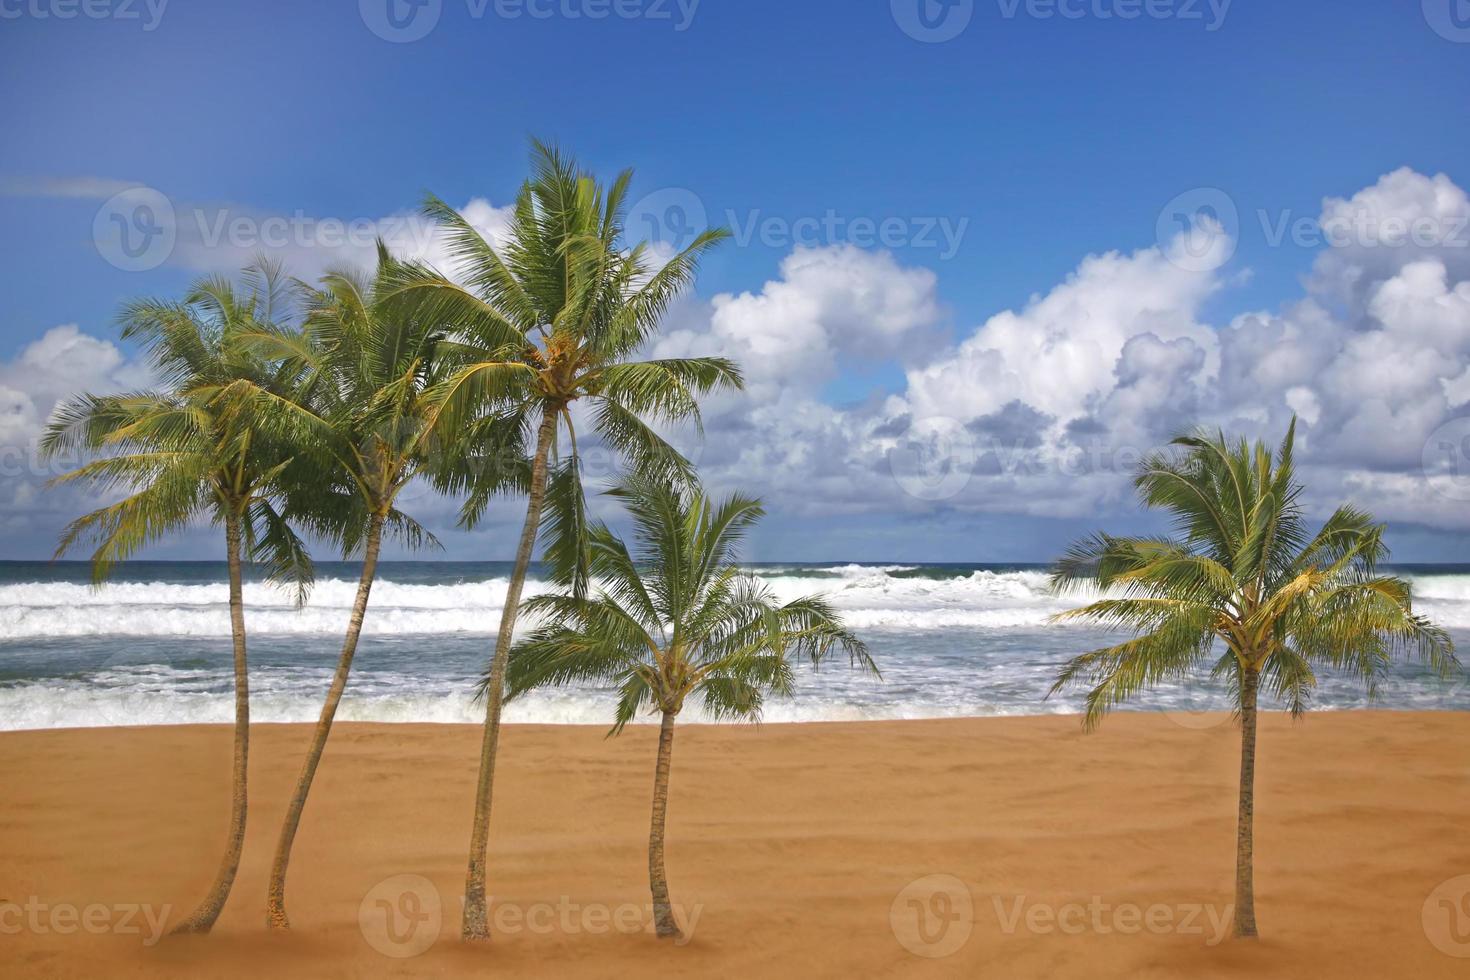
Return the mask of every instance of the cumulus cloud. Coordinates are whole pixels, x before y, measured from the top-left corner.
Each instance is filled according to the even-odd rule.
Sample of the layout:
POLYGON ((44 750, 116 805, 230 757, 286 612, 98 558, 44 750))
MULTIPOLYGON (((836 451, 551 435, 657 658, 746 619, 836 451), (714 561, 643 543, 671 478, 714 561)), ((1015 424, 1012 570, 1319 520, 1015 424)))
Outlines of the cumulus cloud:
POLYGON ((937 278, 930 270, 902 267, 889 252, 867 252, 850 245, 797 249, 781 263, 779 278, 766 282, 759 291, 716 295, 705 310, 686 309, 692 322, 666 333, 655 349, 657 357, 717 352, 739 361, 748 379, 751 400, 768 401, 794 392, 805 396, 833 378, 843 360, 878 360, 894 357, 939 326, 941 313, 936 294, 937 278))
POLYGON ((68 490, 46 495, 39 493, 46 481, 64 471, 74 460, 41 461, 38 450, 39 441, 58 402, 79 391, 110 393, 145 388, 152 382, 148 365, 130 356, 109 341, 89 335, 74 324, 55 326, 7 360, 0 360, 0 504, 0 530, 14 533, 30 527, 37 507, 74 507, 85 497, 83 490, 68 490))

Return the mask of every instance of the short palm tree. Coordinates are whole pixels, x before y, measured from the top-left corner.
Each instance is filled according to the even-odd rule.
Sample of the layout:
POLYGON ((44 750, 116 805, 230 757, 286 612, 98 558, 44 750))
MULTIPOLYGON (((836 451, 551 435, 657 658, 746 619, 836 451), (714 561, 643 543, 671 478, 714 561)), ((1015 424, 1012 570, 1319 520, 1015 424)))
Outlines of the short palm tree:
POLYGON ((636 555, 601 522, 587 531, 594 590, 586 595, 563 581, 564 591, 531 598, 523 608, 543 622, 512 649, 507 674, 512 697, 539 686, 589 682, 615 685, 618 697, 613 734, 646 709, 659 715, 661 722, 653 795, 648 862, 657 936, 680 937, 665 873, 664 840, 675 720, 693 697, 711 718, 758 719, 767 694, 787 695, 792 689, 793 661, 805 660, 815 668, 835 649, 845 652, 853 665, 877 673, 864 644, 844 628, 826 601, 816 596, 778 605, 764 584, 739 569, 734 549, 763 512, 758 501, 737 495, 714 502, 695 486, 678 487, 661 479, 637 478, 610 492, 626 502, 638 542, 636 555))
POLYGON ((1223 433, 1185 437, 1141 462, 1135 484, 1143 505, 1169 512, 1177 535, 1172 538, 1125 538, 1101 534, 1076 544, 1054 569, 1053 586, 1062 593, 1081 586, 1109 590, 1112 595, 1057 617, 1062 620, 1087 620, 1134 632, 1130 640, 1074 658, 1061 671, 1052 693, 1076 682, 1090 685, 1084 723, 1093 728, 1107 711, 1141 689, 1187 676, 1206 664, 1227 681, 1236 702, 1242 728, 1234 932, 1237 937, 1257 936, 1253 882, 1253 820, 1258 698, 1263 686, 1298 715, 1308 707, 1319 667, 1346 672, 1361 679, 1372 693, 1395 656, 1412 653, 1446 676, 1460 669, 1447 632, 1414 613, 1407 582, 1377 571, 1387 556, 1383 526, 1351 505, 1339 508, 1314 535, 1307 526, 1293 467, 1294 422, 1274 458, 1266 444, 1228 441, 1223 433))
POLYGON ((412 309, 385 296, 385 283, 395 274, 396 262, 380 245, 378 270, 370 279, 349 271, 330 273, 318 288, 306 289, 306 318, 302 333, 262 330, 251 339, 261 354, 292 366, 299 383, 287 397, 263 390, 253 393, 257 424, 304 449, 298 461, 283 475, 289 491, 289 514, 306 529, 339 545, 344 555, 362 555, 362 569, 339 659, 282 826, 268 886, 267 921, 272 928, 289 928, 285 904, 286 877, 295 835, 351 669, 362 629, 385 532, 412 548, 435 543, 433 536, 395 506, 400 494, 434 457, 431 407, 425 395, 454 361, 435 325, 415 317, 412 309))
POLYGON ((290 447, 255 432, 234 396, 243 387, 280 390, 285 378, 253 355, 242 339, 270 322, 282 297, 278 267, 259 265, 247 270, 241 289, 221 278, 199 280, 181 302, 150 299, 127 304, 120 317, 123 337, 141 343, 164 381, 164 391, 101 397, 84 394, 61 407, 50 425, 42 447, 47 454, 84 451, 98 456, 56 482, 86 481, 104 490, 127 489, 128 495, 73 522, 63 534, 58 557, 80 540, 94 540, 93 571, 100 582, 116 561, 124 560, 146 544, 206 517, 224 529, 233 651, 235 714, 231 812, 225 849, 213 885, 196 910, 175 928, 175 932, 209 933, 229 897, 242 853, 246 822, 249 739, 249 681, 242 587, 242 558, 265 562, 273 578, 295 582, 302 601, 313 573, 308 552, 283 515, 281 475, 291 462, 290 447))
MULTIPOLYGON (((479 441, 486 433, 521 432, 531 446, 527 509, 490 664, 485 725, 466 880, 462 935, 471 940, 487 938, 486 863, 505 670, 524 584, 550 490, 554 523, 578 526, 586 514, 572 408, 585 404, 592 428, 609 447, 629 458, 638 471, 668 475, 687 472, 688 464, 648 423, 698 419, 697 397, 715 389, 740 387, 740 373, 730 361, 717 357, 637 360, 638 352, 651 341, 670 302, 692 283, 700 257, 727 234, 710 230, 658 267, 651 262, 646 244, 624 245, 623 220, 631 172, 623 172, 607 190, 550 146, 534 144, 533 173, 518 195, 506 241, 499 249, 486 241, 461 215, 434 197, 428 200, 425 211, 444 225, 463 283, 419 267, 401 266, 396 293, 448 328, 469 360, 438 387, 439 430, 463 434, 457 458, 476 461, 485 455, 479 441), (568 451, 553 473, 550 457, 564 433, 568 451)), ((469 494, 463 521, 472 526, 489 496, 479 467, 448 467, 437 482, 442 490, 469 494)), ((547 549, 552 565, 585 570, 584 536, 557 535, 564 547, 547 549)), ((498 489, 504 478, 492 466, 491 483, 498 489)), ((490 435, 494 441, 514 441, 507 435, 490 435)))

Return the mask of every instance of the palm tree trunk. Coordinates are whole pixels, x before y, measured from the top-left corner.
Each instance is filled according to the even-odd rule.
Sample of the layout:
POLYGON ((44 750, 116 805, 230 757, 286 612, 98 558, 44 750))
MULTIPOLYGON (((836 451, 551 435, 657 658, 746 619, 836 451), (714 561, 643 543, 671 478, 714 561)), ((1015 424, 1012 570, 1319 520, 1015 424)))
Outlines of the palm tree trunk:
POLYGON ((681 933, 674 917, 665 871, 665 830, 674 728, 675 713, 666 711, 662 715, 654 786, 649 846, 649 872, 656 932, 659 938, 681 939, 681 933))
POLYGON ((233 645, 235 713, 231 817, 225 850, 213 885, 205 898, 192 914, 172 930, 174 934, 210 932, 228 899, 237 872, 244 841, 247 811, 247 786, 249 731, 249 685, 241 574, 241 529, 239 515, 229 512, 225 520, 229 585, 229 604, 233 645))
POLYGON ((268 889, 267 924, 272 929, 285 929, 290 927, 284 904, 285 881, 295 835, 340 701, 347 683, 363 623, 378 560, 384 521, 382 516, 375 515, 370 522, 367 534, 364 562, 347 632, 334 677, 317 723, 310 746, 282 827, 275 855, 268 889))
POLYGON ((503 697, 504 680, 511 641, 525 579, 533 552, 546 491, 548 456, 555 434, 558 417, 556 411, 547 407, 538 433, 526 516, 504 605, 486 688, 486 711, 465 890, 462 937, 467 940, 483 940, 489 938, 486 897, 486 874, 489 828, 503 697))
POLYGON ((1247 668, 1242 672, 1241 691, 1242 743, 1241 750, 1240 787, 1237 840, 1234 933, 1236 938, 1256 938, 1257 932, 1254 902, 1253 867, 1253 819, 1255 763, 1257 736, 1257 706, 1260 677, 1258 670, 1247 668))

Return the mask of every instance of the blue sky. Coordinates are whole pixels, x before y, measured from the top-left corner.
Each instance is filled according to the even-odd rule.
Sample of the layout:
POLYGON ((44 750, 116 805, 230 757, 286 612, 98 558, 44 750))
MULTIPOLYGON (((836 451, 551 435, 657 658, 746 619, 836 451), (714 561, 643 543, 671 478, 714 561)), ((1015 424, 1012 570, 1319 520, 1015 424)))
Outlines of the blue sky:
MULTIPOLYGON (((184 210, 373 220, 412 210, 426 190, 460 206, 478 198, 503 207, 524 174, 528 135, 556 140, 601 174, 636 167, 635 198, 673 188, 692 193, 712 221, 765 229, 715 254, 696 289, 699 304, 786 283, 795 242, 779 232, 799 218, 900 223, 887 271, 929 271, 932 309, 906 316, 891 345, 843 341, 870 336, 842 319, 870 314, 858 304, 820 319, 828 358, 805 374, 772 376, 772 393, 800 383, 804 418, 828 405, 863 439, 924 401, 910 376, 958 349, 994 316, 1050 294, 1093 256, 1160 248, 1159 215, 1175 194, 1216 187, 1238 208, 1230 257, 1200 289, 1181 288, 1189 319, 1217 332, 1248 311, 1284 311, 1313 293, 1303 282, 1326 275, 1317 241, 1273 243, 1270 228, 1322 215, 1324 201, 1378 188, 1397 201, 1414 189, 1379 184, 1396 171, 1470 187, 1470 139, 1461 108, 1470 77, 1469 6, 1458 0, 1264 2, 1091 0, 1054 4, 974 0, 967 28, 948 41, 926 44, 904 33, 904 1, 619 0, 641 16, 591 19, 600 0, 549 0, 525 6, 508 0, 441 0, 433 28, 420 40, 392 44, 368 28, 387 0, 306 3, 96 2, 110 16, 61 18, 66 0, 0 0, 0 83, 4 88, 0 191, 6 307, 0 317, 0 384, 21 392, 23 351, 62 324, 110 342, 115 306, 130 296, 176 292, 209 264, 177 253, 155 269, 125 272, 109 263, 92 240, 102 190, 142 183, 184 210), (929 225, 964 231, 946 248, 922 240, 929 225)), ((1002 492, 862 506, 842 495, 827 509, 787 505, 783 480, 731 459, 772 501, 770 532, 757 546, 774 558, 1045 560, 1076 531, 1111 516, 1132 521, 1114 488, 1077 507, 1006 507, 1006 493, 1035 497, 1014 481, 1002 492)), ((1405 490, 1352 479, 1352 473, 1415 475, 1402 459, 1352 457, 1362 431, 1332 405, 1346 393, 1318 392, 1321 459, 1331 489, 1352 489, 1395 519, 1402 557, 1455 560, 1465 539, 1455 506, 1415 506, 1405 490)), ((0 557, 42 556, 58 516, 30 493, 8 499, 13 523, 0 557)), ((1209 379, 1218 357, 1206 351, 1187 416, 1231 421, 1251 399, 1209 379)), ((1317 286, 1348 339, 1374 313, 1317 286)), ((724 336, 719 315, 688 310, 693 346, 724 336)), ((1000 403, 953 413, 972 432, 993 432, 1000 403)), ((1457 242, 1438 242, 1450 297, 1465 271, 1457 242)), ((1018 395, 1008 400, 1053 420, 1053 440, 1069 420, 1060 408, 1018 395)), ((457 558, 507 550, 490 535, 452 544, 457 558)), ((1433 420, 1421 412, 1417 442, 1462 411, 1450 396, 1433 420)), ((1404 426, 1413 395, 1400 392, 1386 415, 1404 426)), ((1156 361, 1110 370, 1117 379, 1165 369, 1156 361)), ((1189 339, 1134 324, 1174 352, 1189 339)), ((840 250, 846 238, 817 233, 813 250, 840 250)), ((1282 414, 1271 405, 1253 417, 1266 431, 1282 414)), ((1158 394, 1152 414, 1168 416, 1180 403, 1158 394)), ((1407 258, 1380 275, 1392 282, 1407 258)))

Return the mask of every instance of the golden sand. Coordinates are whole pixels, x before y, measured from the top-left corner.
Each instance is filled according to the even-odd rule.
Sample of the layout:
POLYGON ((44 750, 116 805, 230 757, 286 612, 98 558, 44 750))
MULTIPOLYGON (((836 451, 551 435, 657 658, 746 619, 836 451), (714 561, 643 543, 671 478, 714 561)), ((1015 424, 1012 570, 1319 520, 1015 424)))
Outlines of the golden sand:
POLYGON ((294 931, 272 936, 262 928, 266 873, 284 803, 307 739, 302 725, 254 728, 249 832, 241 875, 214 935, 149 942, 161 921, 185 914, 211 881, 226 825, 230 729, 221 727, 71 730, 0 734, 0 976, 286 976, 447 975, 483 969, 504 977, 931 975, 1001 977, 1470 977, 1470 925, 1470 872, 1470 714, 1354 712, 1263 718, 1257 809, 1258 943, 1225 939, 1232 896, 1238 733, 1225 717, 1202 729, 1150 714, 1117 714, 1090 736, 1070 717, 680 728, 675 746, 668 859, 673 896, 691 938, 677 947, 650 935, 645 849, 656 731, 640 727, 609 741, 600 728, 511 726, 504 741, 492 841, 493 943, 469 948, 456 939, 478 741, 472 727, 341 724, 333 734, 296 846, 287 898, 294 931))

